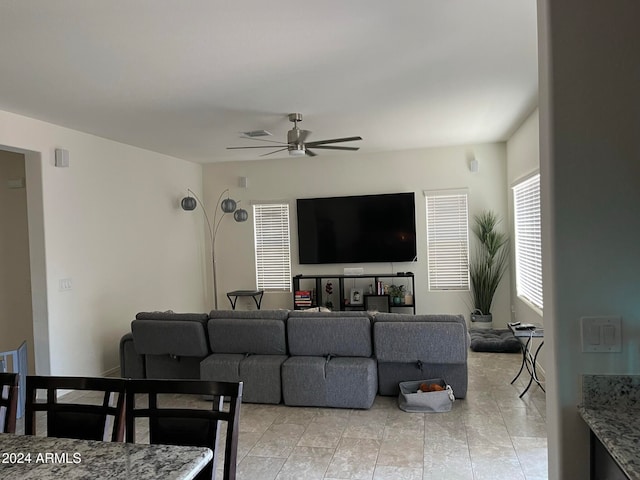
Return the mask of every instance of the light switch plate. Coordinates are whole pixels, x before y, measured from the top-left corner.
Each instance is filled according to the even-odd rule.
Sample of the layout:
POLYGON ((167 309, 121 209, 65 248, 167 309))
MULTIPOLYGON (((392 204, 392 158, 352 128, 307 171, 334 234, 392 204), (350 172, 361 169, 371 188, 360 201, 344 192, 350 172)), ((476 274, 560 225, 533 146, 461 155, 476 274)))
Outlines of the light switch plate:
POLYGON ((609 316, 611 317, 597 317, 583 317, 580 319, 581 323, 582 352, 598 352, 613 353, 622 351, 621 317, 609 316))
POLYGON ((72 289, 72 282, 71 278, 62 278, 60 279, 59 280, 59 291, 67 291, 72 289))

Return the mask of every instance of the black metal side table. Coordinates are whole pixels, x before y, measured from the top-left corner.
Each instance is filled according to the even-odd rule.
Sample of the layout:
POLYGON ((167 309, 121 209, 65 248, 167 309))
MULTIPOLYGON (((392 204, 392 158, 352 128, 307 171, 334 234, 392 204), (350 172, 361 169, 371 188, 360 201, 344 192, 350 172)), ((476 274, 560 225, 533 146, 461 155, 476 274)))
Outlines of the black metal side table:
POLYGON ((525 366, 530 376, 527 386, 519 396, 520 399, 529 389, 534 382, 545 392, 546 392, 538 377, 536 363, 539 352, 544 344, 544 339, 533 353, 532 348, 533 338, 544 338, 544 329, 539 325, 535 325, 534 328, 517 328, 521 325, 515 325, 509 324, 508 326, 515 337, 519 339, 522 344, 522 362, 519 371, 510 383, 513 384, 519 377, 525 368, 525 366))
POLYGON ((235 291, 231 291, 226 294, 231 304, 233 310, 235 310, 238 297, 244 296, 248 296, 252 297, 259 311, 261 307, 261 303, 264 292, 264 290, 237 290, 235 291))

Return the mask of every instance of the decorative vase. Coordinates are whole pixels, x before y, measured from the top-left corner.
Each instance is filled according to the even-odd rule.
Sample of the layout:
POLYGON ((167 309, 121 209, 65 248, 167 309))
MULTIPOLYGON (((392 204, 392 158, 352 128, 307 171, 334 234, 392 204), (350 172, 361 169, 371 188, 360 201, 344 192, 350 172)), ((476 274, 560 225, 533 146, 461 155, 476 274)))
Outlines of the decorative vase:
POLYGON ((488 330, 492 330, 492 314, 485 315, 480 313, 472 312, 470 316, 471 322, 471 329, 488 330))

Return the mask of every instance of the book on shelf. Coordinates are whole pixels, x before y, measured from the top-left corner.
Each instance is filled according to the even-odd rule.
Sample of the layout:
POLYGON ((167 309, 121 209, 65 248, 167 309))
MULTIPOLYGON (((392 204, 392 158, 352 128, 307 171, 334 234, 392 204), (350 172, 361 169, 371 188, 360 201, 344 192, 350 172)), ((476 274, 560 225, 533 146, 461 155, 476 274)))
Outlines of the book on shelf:
POLYGON ((294 302, 295 306, 312 306, 312 292, 307 290, 295 290, 294 302))

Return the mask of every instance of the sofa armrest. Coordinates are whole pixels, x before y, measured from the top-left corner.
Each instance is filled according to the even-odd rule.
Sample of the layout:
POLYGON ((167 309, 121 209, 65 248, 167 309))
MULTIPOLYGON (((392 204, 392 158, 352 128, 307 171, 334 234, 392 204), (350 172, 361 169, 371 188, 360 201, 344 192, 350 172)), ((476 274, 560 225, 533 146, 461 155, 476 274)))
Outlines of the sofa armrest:
POLYGON ((132 333, 127 333, 121 338, 119 351, 120 353, 120 370, 122 378, 145 378, 145 361, 144 356, 140 354, 135 350, 135 346, 132 333))

